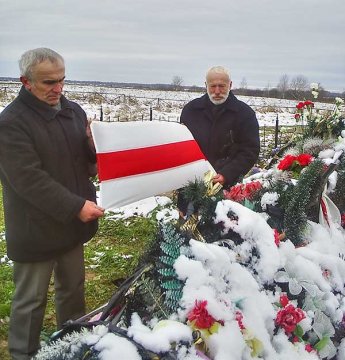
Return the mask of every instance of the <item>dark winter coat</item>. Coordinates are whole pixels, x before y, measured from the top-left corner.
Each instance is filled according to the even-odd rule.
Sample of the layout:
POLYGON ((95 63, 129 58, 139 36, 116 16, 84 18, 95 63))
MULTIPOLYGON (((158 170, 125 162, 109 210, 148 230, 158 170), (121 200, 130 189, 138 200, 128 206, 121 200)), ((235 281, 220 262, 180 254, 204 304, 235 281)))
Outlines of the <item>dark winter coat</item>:
POLYGON ((85 112, 79 106, 63 97, 61 99, 61 110, 57 110, 41 101, 22 87, 18 96, 0 115, 0 176, 3 187, 3 200, 8 258, 20 262, 30 262, 47 260, 73 248, 76 244, 88 241, 97 231, 97 221, 84 223, 78 219, 77 215, 83 206, 86 199, 95 201, 95 189, 89 178, 88 168, 91 163, 95 163, 95 155, 88 146, 86 132, 87 121, 85 112))
POLYGON ((218 105, 212 104, 207 94, 188 103, 181 112, 181 123, 186 125, 199 145, 202 151, 217 173, 222 174, 226 180, 225 188, 235 183, 251 169, 258 159, 260 148, 259 128, 255 113, 248 105, 238 99, 230 92, 229 96, 225 103, 218 105))

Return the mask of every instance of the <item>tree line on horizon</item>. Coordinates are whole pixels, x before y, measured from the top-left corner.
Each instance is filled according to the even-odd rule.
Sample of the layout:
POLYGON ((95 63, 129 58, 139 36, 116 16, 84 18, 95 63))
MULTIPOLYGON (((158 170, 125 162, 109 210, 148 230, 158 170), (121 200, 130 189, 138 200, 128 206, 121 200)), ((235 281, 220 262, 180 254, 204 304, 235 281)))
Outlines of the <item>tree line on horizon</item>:
MULTIPOLYGON (((247 96, 264 97, 279 98, 293 100, 301 100, 299 99, 313 100, 310 87, 310 83, 307 77, 303 75, 298 75, 290 79, 288 75, 285 74, 280 77, 278 84, 274 87, 269 84, 263 89, 256 88, 256 89, 249 88, 245 77, 242 78, 239 87, 235 87, 233 90, 234 94, 239 95, 247 96)), ((318 96, 318 101, 330 102, 334 100, 335 97, 345 97, 345 90, 341 93, 328 91, 318 82, 319 95, 318 96)), ((171 85, 175 91, 188 88, 189 91, 205 91, 204 87, 193 86, 189 87, 183 86, 183 79, 179 76, 174 76, 171 85)))
MULTIPOLYGON (((310 87, 310 83, 307 77, 303 75, 298 75, 290 79, 287 74, 283 74, 280 78, 276 86, 272 86, 268 83, 265 88, 249 88, 248 83, 245 77, 243 77, 238 87, 234 87, 232 91, 236 95, 258 97, 265 97, 278 98, 292 100, 299 100, 303 99, 308 100, 313 100, 310 87)), ((133 88, 147 90, 178 91, 198 92, 203 93, 206 91, 204 86, 191 85, 193 86, 185 85, 182 77, 177 75, 172 78, 171 84, 157 83, 150 84, 136 83, 130 83, 106 81, 91 81, 65 80, 66 84, 68 84, 102 86, 113 88, 133 88)), ((345 91, 341 92, 327 91, 319 82, 318 84, 319 90, 318 101, 327 102, 333 102, 335 97, 340 97, 345 98, 345 91)), ((18 78, 4 77, 0 77, 0 81, 20 82, 18 78)))

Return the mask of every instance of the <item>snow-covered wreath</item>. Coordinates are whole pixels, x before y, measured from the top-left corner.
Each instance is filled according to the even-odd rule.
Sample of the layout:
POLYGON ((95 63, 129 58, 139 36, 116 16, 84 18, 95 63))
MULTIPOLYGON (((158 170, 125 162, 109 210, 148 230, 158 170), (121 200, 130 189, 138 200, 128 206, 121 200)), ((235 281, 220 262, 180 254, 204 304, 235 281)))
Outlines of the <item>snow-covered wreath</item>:
MULTIPOLYGON (((94 319, 88 324, 57 338, 42 348, 35 360, 76 359, 144 359, 285 360, 345 359, 345 155, 345 134, 336 138, 333 133, 326 140, 315 136, 320 127, 314 118, 310 118, 309 133, 272 161, 269 169, 261 169, 227 191, 215 191, 207 181, 189 184, 182 192, 193 210, 182 223, 178 218, 175 203, 170 203, 163 209, 155 248, 145 262, 154 264, 139 277, 134 290, 128 297, 126 308, 115 323, 94 319)), ((300 117, 310 103, 297 106, 300 117)))

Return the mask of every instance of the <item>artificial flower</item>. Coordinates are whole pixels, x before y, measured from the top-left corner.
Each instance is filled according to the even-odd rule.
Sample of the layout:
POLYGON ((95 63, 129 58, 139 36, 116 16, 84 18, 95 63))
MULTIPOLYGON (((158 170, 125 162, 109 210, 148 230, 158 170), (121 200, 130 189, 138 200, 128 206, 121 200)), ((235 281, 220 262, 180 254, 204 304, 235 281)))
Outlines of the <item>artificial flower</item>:
POLYGON ((237 322, 240 329, 243 330, 245 329, 245 327, 243 323, 243 315, 240 311, 236 311, 235 316, 235 318, 237 322))
POLYGON ((285 331, 288 334, 292 333, 295 330, 298 323, 305 318, 305 314, 304 313, 300 308, 295 308, 294 304, 290 304, 285 307, 279 311, 278 310, 277 316, 275 321, 277 325, 281 326, 285 331))
POLYGON ((290 155, 287 155, 279 162, 278 167, 279 170, 287 170, 291 167, 293 163, 296 159, 296 156, 292 155, 288 154, 290 155))
POLYGON ((289 301, 289 299, 286 294, 282 294, 280 297, 280 305, 281 303, 282 307, 286 307, 288 305, 289 301))
POLYGON ((251 200, 257 191, 259 191, 262 187, 262 186, 261 182, 257 181, 253 181, 246 184, 238 184, 234 186, 231 187, 229 191, 224 190, 224 197, 227 199, 233 200, 234 201, 241 202, 246 199, 251 200))
POLYGON ((299 165, 303 166, 303 167, 308 165, 312 162, 313 158, 310 154, 304 153, 297 156, 296 160, 299 164, 299 165))
POLYGON ((312 162, 313 158, 310 154, 304 153, 297 156, 289 154, 284 157, 278 164, 277 168, 280 170, 289 170, 294 172, 297 174, 299 174, 303 167, 304 167, 308 165, 312 162))
POLYGON ((280 234, 277 229, 274 229, 274 239, 276 246, 279 246, 280 242, 280 234))
POLYGON ((188 313, 187 317, 190 322, 197 328, 202 329, 209 329, 214 324, 216 320, 214 319, 212 315, 209 314, 206 308, 207 304, 207 300, 200 301, 196 300, 195 303, 195 307, 188 313))
POLYGON ((310 353, 311 352, 316 350, 312 347, 312 345, 311 344, 307 343, 305 346, 305 350, 310 353))

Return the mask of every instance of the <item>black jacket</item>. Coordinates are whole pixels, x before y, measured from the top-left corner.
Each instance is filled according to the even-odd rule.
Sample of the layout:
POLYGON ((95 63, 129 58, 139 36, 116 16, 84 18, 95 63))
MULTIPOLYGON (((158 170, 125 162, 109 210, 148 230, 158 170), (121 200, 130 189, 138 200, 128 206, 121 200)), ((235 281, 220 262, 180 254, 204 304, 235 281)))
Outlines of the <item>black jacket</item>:
POLYGON ((228 99, 222 105, 213 105, 207 94, 188 103, 183 109, 181 115, 181 123, 186 125, 199 145, 204 154, 216 171, 224 176, 226 180, 225 187, 231 186, 235 183, 251 169, 258 159, 260 148, 259 128, 255 113, 248 105, 238 99, 230 92, 228 99))
POLYGON ((88 241, 97 232, 97 221, 83 223, 76 217, 87 199, 95 202, 95 189, 89 178, 88 170, 90 163, 96 163, 95 154, 88 148, 86 130, 87 121, 85 112, 79 106, 63 97, 61 99, 61 110, 56 110, 38 99, 22 87, 18 96, 0 115, 0 176, 3 187, 3 199, 7 248, 7 252, 10 259, 21 262, 45 261, 73 248, 76 244, 88 241))

